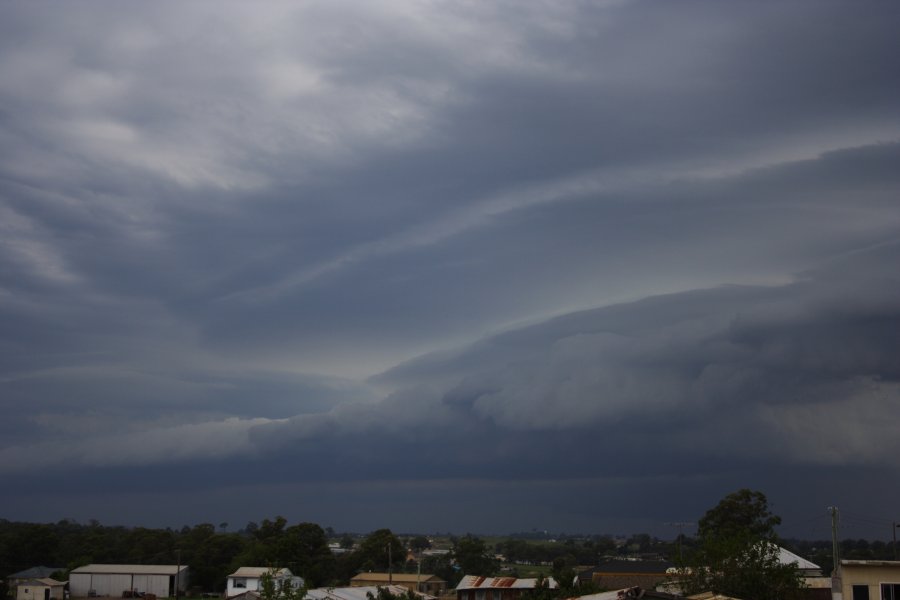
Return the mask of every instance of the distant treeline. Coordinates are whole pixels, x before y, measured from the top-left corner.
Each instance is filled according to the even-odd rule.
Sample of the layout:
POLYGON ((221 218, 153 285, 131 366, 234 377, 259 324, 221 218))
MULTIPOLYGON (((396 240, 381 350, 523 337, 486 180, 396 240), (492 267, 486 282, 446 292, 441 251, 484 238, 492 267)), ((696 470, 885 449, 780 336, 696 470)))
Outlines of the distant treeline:
MULTIPOLYGON (((397 536, 385 528, 363 536, 337 533, 313 523, 288 524, 282 516, 248 524, 238 531, 229 531, 226 522, 216 526, 206 523, 180 529, 106 526, 94 521, 83 523, 65 520, 50 524, 23 523, 0 520, 0 577, 38 565, 64 568, 64 572, 88 563, 173 564, 180 562, 190 567, 191 586, 209 592, 223 591, 227 575, 241 566, 283 566, 304 577, 311 586, 344 585, 359 571, 387 570, 389 555, 395 572, 414 572, 418 566, 407 558, 408 549, 421 550, 431 546, 427 536, 397 536), (333 554, 328 541, 339 542, 346 552, 333 554)), ((613 556, 638 556, 673 560, 692 551, 693 539, 686 537, 666 542, 643 533, 624 540, 605 536, 561 536, 557 541, 528 539, 523 536, 487 541, 474 536, 444 537, 441 541, 451 553, 424 557, 421 571, 438 575, 454 586, 463 574, 511 573, 509 565, 503 565, 493 557, 501 553, 509 563, 579 566, 591 566, 613 556)), ((880 541, 844 540, 841 544, 842 559, 894 559, 894 545, 880 541)), ((832 562, 830 541, 785 540, 787 548, 830 571, 832 562)))

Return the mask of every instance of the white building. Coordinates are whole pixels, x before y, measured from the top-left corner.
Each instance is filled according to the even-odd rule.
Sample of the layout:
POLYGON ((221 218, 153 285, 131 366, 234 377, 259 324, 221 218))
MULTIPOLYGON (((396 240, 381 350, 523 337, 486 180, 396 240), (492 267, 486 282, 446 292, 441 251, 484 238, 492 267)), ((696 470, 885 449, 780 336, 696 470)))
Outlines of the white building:
POLYGON ((17 586, 16 591, 16 600, 64 600, 64 594, 65 582, 57 581, 51 578, 38 578, 20 581, 17 586))
POLYGON ((188 582, 188 567, 172 565, 130 565, 108 564, 91 564, 72 570, 69 576, 70 595, 75 598, 94 596, 122 597, 124 592, 151 593, 160 598, 174 597, 176 588, 181 594, 186 590, 188 582))
POLYGON ((248 592, 256 592, 260 590, 262 576, 270 572, 276 584, 276 588, 280 588, 284 582, 289 582, 292 588, 298 588, 304 584, 304 580, 300 577, 295 576, 286 568, 275 570, 265 567, 241 567, 227 577, 226 598, 230 598, 248 592))

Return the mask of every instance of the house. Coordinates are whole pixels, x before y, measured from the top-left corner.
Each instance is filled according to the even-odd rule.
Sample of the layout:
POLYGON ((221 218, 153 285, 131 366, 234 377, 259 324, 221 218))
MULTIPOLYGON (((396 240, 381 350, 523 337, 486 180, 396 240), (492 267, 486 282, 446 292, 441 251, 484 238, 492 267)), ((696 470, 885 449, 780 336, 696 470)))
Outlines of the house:
POLYGON ((49 578, 54 574, 64 572, 66 568, 60 567, 35 566, 25 570, 11 574, 6 577, 7 588, 9 596, 16 597, 16 588, 22 582, 35 579, 49 578))
POLYGON ((77 598, 97 596, 107 596, 122 597, 124 593, 147 593, 162 597, 174 597, 176 589, 182 594, 186 589, 188 581, 188 567, 184 565, 136 565, 114 564, 89 564, 70 571, 69 584, 71 596, 77 598))
MULTIPOLYGON (((379 588, 386 589, 394 596, 402 596, 408 593, 408 587, 397 585, 383 585, 381 586, 358 586, 334 588, 320 588, 309 590, 304 600, 368 600, 370 593, 373 598, 378 596, 379 588)), ((416 593, 420 600, 436 600, 434 596, 420 593, 416 593)))
POLYGON ((277 587, 281 587, 284 583, 289 583, 293 589, 304 585, 304 580, 300 577, 294 576, 290 570, 285 568, 275 570, 267 567, 241 567, 227 577, 226 598, 232 598, 250 592, 258 592, 261 588, 261 580, 266 573, 271 574, 277 587))
POLYGON ((20 580, 17 585, 16 594, 16 600, 64 600, 66 583, 55 580, 51 578, 37 578, 33 579, 20 580))
POLYGON ((900 561, 870 560, 840 560, 840 577, 843 600, 900 600, 900 561))
POLYGON ((438 596, 443 594, 447 588, 447 582, 436 575, 430 574, 418 574, 369 572, 358 574, 349 580, 351 587, 374 586, 383 587, 389 585, 402 586, 411 591, 421 592, 429 595, 438 596))
POLYGON ((660 584, 666 582, 675 565, 669 561, 651 560, 610 559, 601 563, 596 567, 578 574, 578 583, 594 583, 602 589, 608 589, 615 590, 639 587, 645 590, 653 590, 660 584))
MULTIPOLYGON (((524 591, 536 589, 539 580, 531 578, 525 579, 519 579, 511 577, 491 577, 471 576, 467 575, 462 578, 456 589, 457 600, 518 600, 524 591)), ((543 580, 548 588, 556 589, 560 586, 551 576, 543 580)))

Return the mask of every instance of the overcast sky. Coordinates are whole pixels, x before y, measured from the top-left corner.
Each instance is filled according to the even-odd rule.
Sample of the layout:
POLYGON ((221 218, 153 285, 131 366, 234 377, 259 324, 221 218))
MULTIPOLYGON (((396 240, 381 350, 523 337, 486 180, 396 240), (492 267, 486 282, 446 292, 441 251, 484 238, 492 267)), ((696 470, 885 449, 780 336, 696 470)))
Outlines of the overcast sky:
POLYGON ((843 508, 847 535, 888 538, 900 488, 900 8, 897 2, 456 2, 322 2, 292 3, 2 3, 0 11, 0 472, 5 482, 0 518, 46 521, 64 518, 157 526, 229 522, 234 527, 277 515, 343 530, 641 532, 675 536, 667 521, 695 521, 724 495, 744 486, 764 491, 784 520, 783 534, 828 538, 827 505, 843 508))

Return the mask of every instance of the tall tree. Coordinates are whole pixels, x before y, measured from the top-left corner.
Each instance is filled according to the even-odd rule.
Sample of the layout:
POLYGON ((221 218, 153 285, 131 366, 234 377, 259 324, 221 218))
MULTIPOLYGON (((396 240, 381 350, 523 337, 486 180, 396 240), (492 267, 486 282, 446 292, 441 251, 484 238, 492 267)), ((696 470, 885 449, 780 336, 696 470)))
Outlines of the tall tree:
POLYGON ((687 570, 686 591, 690 593, 709 590, 730 596, 751 600, 783 600, 795 597, 803 585, 796 564, 782 564, 779 560, 779 540, 774 528, 782 520, 771 512, 763 492, 741 489, 723 498, 718 505, 708 511, 698 523, 698 547, 691 555, 687 570))
POLYGON ((282 564, 289 565, 295 568, 295 573, 303 577, 308 585, 312 587, 318 587, 330 581, 334 574, 335 559, 329 547, 325 533, 319 525, 312 523, 302 523, 287 528, 279 541, 278 548, 278 555, 282 564))
POLYGON ((455 541, 452 553, 453 557, 464 574, 471 575, 487 576, 492 575, 498 566, 498 561, 492 556, 483 540, 469 534, 455 541))
POLYGON ((387 570, 389 562, 397 572, 406 561, 406 549, 397 536, 392 533, 390 529, 379 529, 368 535, 361 543, 357 551, 360 567, 364 570, 387 570))

